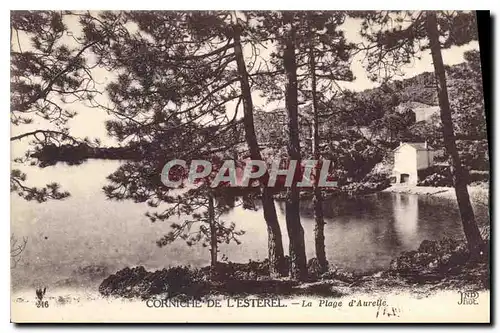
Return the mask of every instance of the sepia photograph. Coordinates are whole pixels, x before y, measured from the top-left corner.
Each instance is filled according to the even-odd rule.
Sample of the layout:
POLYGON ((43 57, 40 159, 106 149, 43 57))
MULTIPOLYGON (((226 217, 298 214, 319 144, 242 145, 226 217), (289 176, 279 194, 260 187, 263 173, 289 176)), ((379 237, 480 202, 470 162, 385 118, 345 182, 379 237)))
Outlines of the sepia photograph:
POLYGON ((490 63, 490 11, 432 10, 421 11, 339 10, 266 11, 82 10, 11 10, 10 15, 10 317, 12 323, 148 323, 490 323, 490 121, 488 95, 490 63))

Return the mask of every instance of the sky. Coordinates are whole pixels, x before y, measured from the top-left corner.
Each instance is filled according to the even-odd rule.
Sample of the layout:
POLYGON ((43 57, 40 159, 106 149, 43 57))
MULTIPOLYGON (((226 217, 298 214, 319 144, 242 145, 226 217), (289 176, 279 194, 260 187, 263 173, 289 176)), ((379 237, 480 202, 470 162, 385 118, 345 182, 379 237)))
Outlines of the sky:
MULTIPOLYGON (((100 138, 104 146, 114 146, 118 144, 114 139, 107 136, 105 128, 105 121, 113 118, 104 111, 88 107, 82 103, 73 103, 70 108, 77 112, 77 116, 69 121, 70 134, 76 137, 100 138)), ((352 82, 338 82, 342 88, 358 91, 376 87, 378 83, 370 81, 364 68, 363 55, 359 54, 353 58, 351 69, 356 79, 352 82)), ((434 71, 430 51, 420 53, 420 59, 416 59, 411 63, 401 68, 404 78, 412 77, 421 73, 434 71)), ((472 42, 466 45, 443 50, 443 59, 445 64, 450 66, 464 62, 464 52, 472 49, 479 50, 478 42, 472 42)), ((358 43, 362 41, 359 33, 361 20, 348 18, 341 27, 344 31, 348 41, 358 43)), ((284 101, 266 105, 266 100, 259 96, 259 92, 253 92, 254 105, 267 111, 280 107, 284 107, 284 101)), ((113 74, 101 68, 93 70, 93 75, 103 88, 115 78, 113 74)), ((12 126, 11 136, 38 128, 48 128, 46 123, 36 120, 32 125, 12 126)), ((23 153, 27 146, 29 140, 23 139, 12 144, 13 157, 23 153)), ((29 41, 26 37, 21 35, 19 39, 19 44, 24 49, 29 48, 29 41)), ((77 20, 66 22, 71 29, 79 30, 77 20)), ((17 48, 17 40, 13 40, 13 47, 17 48)), ((234 109, 234 106, 229 105, 228 109, 234 109)))
MULTIPOLYGON (((375 87, 377 84, 371 81, 366 74, 362 61, 364 55, 358 54, 353 61, 351 68, 356 79, 354 82, 345 82, 340 84, 343 88, 347 88, 352 90, 359 91, 375 87)), ((419 59, 415 58, 413 62, 405 66, 401 66, 401 70, 404 75, 402 78, 409 78, 425 72, 434 72, 430 50, 418 53, 419 59)), ((471 50, 479 50, 479 46, 478 42, 474 41, 461 47, 453 47, 442 50, 443 60, 445 64, 451 66, 464 62, 464 52, 471 50)), ((361 43, 363 40, 359 32, 360 31, 361 19, 356 19, 348 18, 344 24, 343 29, 348 40, 355 43, 361 43)))

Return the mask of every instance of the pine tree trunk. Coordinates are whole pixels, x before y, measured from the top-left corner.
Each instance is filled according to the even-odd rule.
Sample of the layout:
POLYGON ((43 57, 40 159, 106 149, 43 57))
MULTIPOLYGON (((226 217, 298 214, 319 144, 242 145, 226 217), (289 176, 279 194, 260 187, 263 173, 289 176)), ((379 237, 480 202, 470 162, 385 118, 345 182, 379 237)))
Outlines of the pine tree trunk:
POLYGON ((456 145, 448 94, 447 90, 445 70, 442 57, 438 31, 436 14, 428 10, 426 20, 426 26, 435 72, 435 79, 438 95, 443 132, 444 143, 447 153, 450 158, 451 172, 464 232, 466 237, 470 253, 474 256, 478 255, 483 241, 481 237, 479 229, 476 223, 467 188, 467 176, 461 163, 456 145))
MULTIPOLYGON (((328 269, 328 263, 326 257, 325 248, 324 225, 325 225, 323 209, 323 199, 322 194, 317 182, 315 180, 314 185, 314 196, 313 200, 315 224, 314 231, 316 256, 321 272, 326 272, 328 269)), ((320 147, 319 124, 319 115, 317 94, 316 67, 314 50, 314 46, 311 44, 309 58, 309 68, 311 75, 312 104, 313 118, 313 140, 312 148, 314 159, 319 162, 320 159, 320 147)))
POLYGON ((214 198, 212 193, 209 193, 208 198, 208 213, 210 229, 210 246, 211 264, 211 268, 214 269, 217 264, 217 255, 218 249, 216 224, 215 221, 215 217, 214 198))
MULTIPOLYGON (((297 70, 295 51, 296 47, 295 43, 296 33, 293 23, 293 13, 285 12, 285 24, 288 28, 285 44, 284 56, 284 68, 286 76, 286 84, 285 91, 286 107, 288 115, 288 126, 289 132, 288 151, 289 159, 297 161, 297 168, 300 164, 301 156, 300 151, 300 147, 298 117, 297 70)), ((299 280, 305 280, 307 276, 306 256, 305 252, 304 233, 300 220, 299 209, 300 200, 299 191, 294 181, 292 185, 288 190, 286 204, 286 221, 289 238, 289 252, 291 264, 291 278, 299 280)))
MULTIPOLYGON (((234 49, 241 86, 244 117, 243 120, 245 132, 245 139, 249 148, 251 160, 262 160, 255 130, 253 114, 253 104, 247 71, 243 55, 240 37, 241 31, 238 25, 233 26, 234 49)), ((278 219, 273 197, 268 188, 262 187, 262 199, 264 218, 267 224, 268 240, 268 255, 270 276, 275 277, 286 276, 288 273, 288 268, 285 260, 282 239, 281 229, 278 222, 278 219)))

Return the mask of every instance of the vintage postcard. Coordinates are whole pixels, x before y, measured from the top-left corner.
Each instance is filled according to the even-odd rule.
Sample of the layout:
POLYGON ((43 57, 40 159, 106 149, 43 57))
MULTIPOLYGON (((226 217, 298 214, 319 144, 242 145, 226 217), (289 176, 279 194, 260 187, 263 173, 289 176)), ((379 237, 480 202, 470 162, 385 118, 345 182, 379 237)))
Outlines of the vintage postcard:
POLYGON ((488 33, 489 12, 459 11, 10 11, 11 219, 11 321, 15 323, 51 322, 278 323, 490 323, 490 163, 484 88, 490 53, 481 41, 488 33))

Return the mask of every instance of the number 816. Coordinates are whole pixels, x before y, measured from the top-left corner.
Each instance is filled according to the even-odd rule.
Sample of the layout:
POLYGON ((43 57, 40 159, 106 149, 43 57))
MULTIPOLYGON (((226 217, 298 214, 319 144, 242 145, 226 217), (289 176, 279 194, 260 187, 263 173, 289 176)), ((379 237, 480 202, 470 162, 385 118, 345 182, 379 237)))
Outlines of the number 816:
POLYGON ((49 306, 48 302, 47 300, 43 301, 39 300, 36 304, 37 308, 48 308, 49 306))

